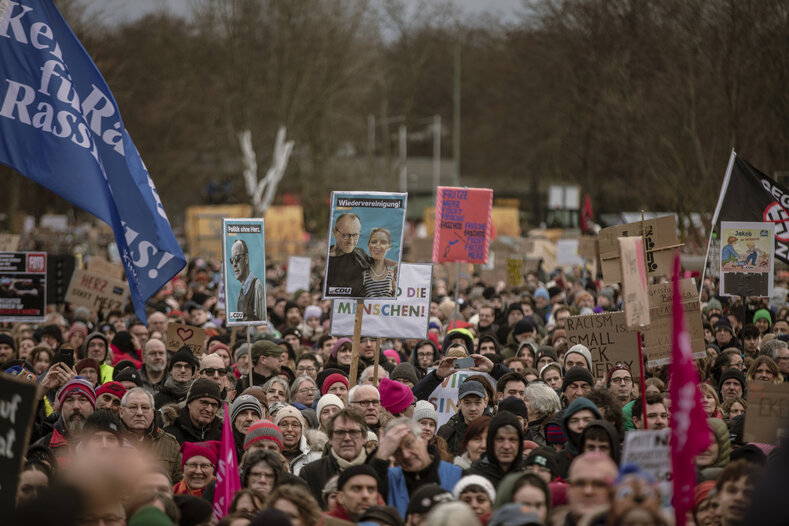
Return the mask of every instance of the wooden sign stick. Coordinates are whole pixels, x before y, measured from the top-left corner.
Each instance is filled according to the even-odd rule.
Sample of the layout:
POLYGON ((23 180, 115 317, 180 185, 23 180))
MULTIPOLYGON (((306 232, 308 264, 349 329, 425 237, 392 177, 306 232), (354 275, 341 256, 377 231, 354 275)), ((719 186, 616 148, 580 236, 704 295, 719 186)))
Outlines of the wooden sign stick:
POLYGON ((252 353, 250 341, 251 339, 251 326, 246 326, 246 335, 247 351, 249 354, 250 363, 249 372, 249 387, 253 387, 253 372, 255 364, 252 361, 252 353))
POLYGON ((380 351, 382 344, 382 338, 377 338, 376 343, 376 349, 374 359, 374 368, 373 385, 377 388, 379 384, 378 373, 378 369, 380 361, 380 351))
POLYGON ((358 370, 359 355, 361 335, 364 300, 357 300, 354 322, 354 328, 352 346, 352 358, 350 370, 349 387, 352 387, 356 385, 358 370))

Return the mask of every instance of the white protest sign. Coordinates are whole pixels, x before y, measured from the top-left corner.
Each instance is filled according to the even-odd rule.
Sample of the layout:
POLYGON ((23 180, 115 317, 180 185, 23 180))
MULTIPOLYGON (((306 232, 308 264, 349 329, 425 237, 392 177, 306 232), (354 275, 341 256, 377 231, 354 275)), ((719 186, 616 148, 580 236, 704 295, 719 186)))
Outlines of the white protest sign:
POLYGON ((557 263, 560 265, 583 265, 583 257, 579 256, 578 252, 579 246, 579 239, 559 239, 557 242, 557 263))
POLYGON ((456 372, 444 379, 440 385, 431 393, 428 399, 435 407, 437 412, 439 429, 444 424, 455 414, 460 410, 458 398, 459 394, 459 387, 464 380, 470 376, 477 375, 483 375, 495 389, 496 381, 490 375, 471 370, 463 369, 456 372))
MULTIPOLYGON (((364 310, 361 336, 366 337, 397 338, 426 338, 429 318, 432 271, 432 264, 405 264, 401 264, 398 300, 365 300, 363 306, 364 310)), ((355 311, 357 304, 356 300, 333 300, 330 333, 334 335, 353 335, 355 311)))
POLYGON ((286 283, 286 293, 293 293, 300 289, 306 290, 310 290, 310 280, 311 258, 307 257, 289 256, 288 263, 286 283))
POLYGON ((664 503, 671 503, 672 479, 670 451, 670 428, 660 430, 633 430, 626 433, 620 467, 630 463, 638 465, 642 470, 652 475, 659 486, 664 503))

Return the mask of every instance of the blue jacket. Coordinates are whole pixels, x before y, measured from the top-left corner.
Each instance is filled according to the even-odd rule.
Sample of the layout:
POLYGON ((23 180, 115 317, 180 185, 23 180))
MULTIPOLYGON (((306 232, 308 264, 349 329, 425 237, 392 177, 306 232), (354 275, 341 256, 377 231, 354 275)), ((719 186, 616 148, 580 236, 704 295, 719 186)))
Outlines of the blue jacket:
MULTIPOLYGON (((405 517, 410 498, 402 468, 398 466, 388 468, 388 505, 396 508, 402 517, 405 517)), ((455 486, 462 476, 462 468, 444 461, 439 461, 438 472, 440 486, 451 493, 455 486)))

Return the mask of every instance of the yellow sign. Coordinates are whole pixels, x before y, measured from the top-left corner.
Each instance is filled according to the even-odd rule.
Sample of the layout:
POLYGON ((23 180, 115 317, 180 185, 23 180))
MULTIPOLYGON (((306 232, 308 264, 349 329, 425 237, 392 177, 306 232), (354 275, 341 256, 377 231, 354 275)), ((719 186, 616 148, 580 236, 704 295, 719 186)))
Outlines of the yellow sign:
POLYGON ((290 255, 303 253, 305 243, 304 216, 303 207, 299 205, 270 206, 264 217, 265 221, 265 236, 267 251, 271 256, 285 254, 290 255))
POLYGON ((252 207, 247 204, 236 204, 234 205, 195 206, 187 207, 185 228, 189 250, 192 254, 198 254, 203 257, 218 261, 222 261, 222 218, 249 218, 252 213, 252 207))

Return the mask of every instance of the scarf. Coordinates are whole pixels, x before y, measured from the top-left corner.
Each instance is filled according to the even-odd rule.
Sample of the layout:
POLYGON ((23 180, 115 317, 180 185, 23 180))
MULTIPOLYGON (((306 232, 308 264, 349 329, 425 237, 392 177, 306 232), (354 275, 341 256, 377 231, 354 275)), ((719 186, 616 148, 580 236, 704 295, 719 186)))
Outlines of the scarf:
POLYGON ((174 495, 179 495, 186 494, 201 497, 204 490, 204 488, 198 489, 190 489, 186 484, 185 480, 182 480, 173 486, 173 491, 174 495))
POLYGON ((188 382, 184 384, 175 381, 175 380, 172 376, 168 376, 164 384, 164 386, 167 390, 178 398, 185 398, 188 392, 191 382, 188 382))
POLYGON ((360 453, 357 457, 350 461, 348 461, 340 457, 335 453, 333 449, 330 449, 331 454, 337 462, 341 472, 348 468, 352 466, 364 464, 366 460, 367 455, 366 451, 363 446, 360 453))

